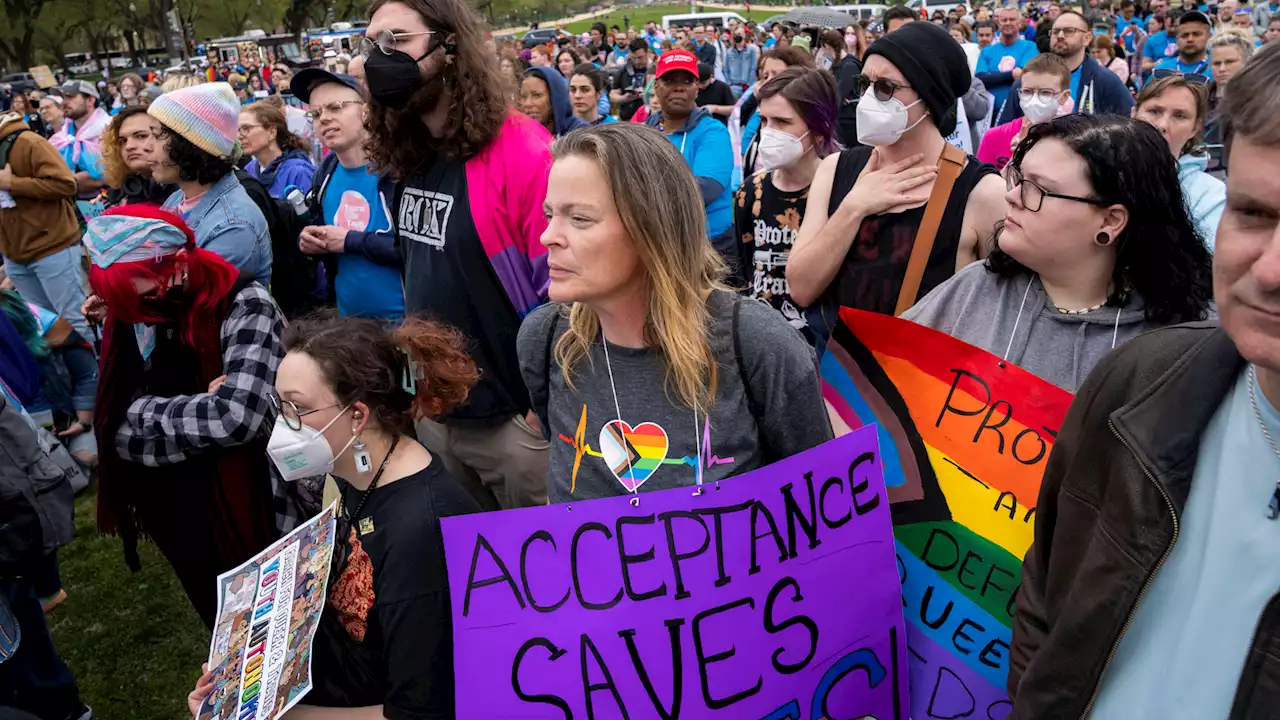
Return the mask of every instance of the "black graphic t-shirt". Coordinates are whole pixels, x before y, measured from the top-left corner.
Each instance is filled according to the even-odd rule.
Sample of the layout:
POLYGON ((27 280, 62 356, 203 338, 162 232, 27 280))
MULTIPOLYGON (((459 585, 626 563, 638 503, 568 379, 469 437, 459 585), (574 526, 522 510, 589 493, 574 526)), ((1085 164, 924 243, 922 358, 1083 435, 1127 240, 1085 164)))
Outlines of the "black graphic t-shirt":
POLYGON ((734 207, 735 226, 739 242, 739 267, 747 282, 746 294, 768 303, 781 312, 788 322, 813 342, 799 307, 792 301, 786 271, 788 256, 797 236, 807 204, 809 188, 791 192, 781 191, 772 183, 772 172, 761 172, 747 178, 737 192, 734 207))
MULTIPOLYGON (((637 70, 628 62, 623 66, 621 71, 614 77, 612 86, 613 90, 643 92, 647 78, 647 69, 637 70)), ((643 104, 643 99, 638 95, 637 99, 619 104, 619 115, 622 121, 628 122, 643 104)))
POLYGON ((465 402, 448 416, 447 422, 488 426, 498 424, 529 410, 528 394, 521 377, 515 351, 520 319, 505 292, 485 252, 471 214, 464 161, 440 159, 424 172, 412 174, 399 186, 396 216, 397 244, 403 263, 405 313, 442 321, 462 331, 471 341, 470 352, 480 371, 480 379, 465 402))

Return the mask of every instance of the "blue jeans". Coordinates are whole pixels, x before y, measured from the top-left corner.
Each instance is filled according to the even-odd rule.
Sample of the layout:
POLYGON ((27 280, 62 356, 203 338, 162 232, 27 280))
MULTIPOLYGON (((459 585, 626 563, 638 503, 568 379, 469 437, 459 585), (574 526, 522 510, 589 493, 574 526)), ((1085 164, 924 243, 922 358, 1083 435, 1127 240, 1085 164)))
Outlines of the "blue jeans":
POLYGON ((18 291, 26 301, 51 309, 70 323, 84 340, 91 342, 94 336, 90 331, 81 309, 86 297, 81 262, 82 255, 81 246, 77 244, 29 263, 23 263, 6 258, 5 269, 18 291))
POLYGON ((84 709, 75 681, 70 671, 58 655, 47 627, 44 613, 30 581, 25 579, 2 579, 0 583, 0 594, 20 627, 21 639, 16 652, 7 660, 0 664, 0 707, 12 707, 27 711, 44 720, 61 720, 79 718, 84 709))

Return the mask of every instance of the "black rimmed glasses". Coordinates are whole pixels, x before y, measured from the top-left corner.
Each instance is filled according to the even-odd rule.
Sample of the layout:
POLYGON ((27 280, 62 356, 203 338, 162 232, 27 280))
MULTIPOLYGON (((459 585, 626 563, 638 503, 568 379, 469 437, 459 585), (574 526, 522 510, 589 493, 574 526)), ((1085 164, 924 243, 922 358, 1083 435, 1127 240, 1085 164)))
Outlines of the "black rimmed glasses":
POLYGON ((864 95, 868 89, 872 89, 876 99, 882 102, 886 102, 892 98, 899 89, 911 89, 909 85, 900 84, 884 78, 872 79, 864 75, 858 75, 855 81, 858 96, 864 95))
POLYGON ((280 399, 274 391, 268 395, 276 411, 285 422, 286 426, 295 431, 302 430, 302 418, 313 413, 339 406, 339 402, 324 407, 302 411, 293 401, 280 399))
POLYGON ((1041 208, 1045 197, 1055 198, 1084 203, 1104 207, 1111 204, 1098 199, 1067 195, 1048 191, 1033 181, 1024 178, 1020 170, 1010 165, 1005 172, 1007 191, 1011 191, 1016 187, 1020 187, 1020 200, 1024 207, 1031 212, 1039 212, 1041 208))
POLYGON ((374 37, 366 35, 361 39, 360 48, 360 53, 363 57, 367 58, 375 47, 384 55, 390 56, 397 50, 400 42, 407 38, 433 34, 436 31, 427 31, 396 33, 389 30, 383 30, 374 37))

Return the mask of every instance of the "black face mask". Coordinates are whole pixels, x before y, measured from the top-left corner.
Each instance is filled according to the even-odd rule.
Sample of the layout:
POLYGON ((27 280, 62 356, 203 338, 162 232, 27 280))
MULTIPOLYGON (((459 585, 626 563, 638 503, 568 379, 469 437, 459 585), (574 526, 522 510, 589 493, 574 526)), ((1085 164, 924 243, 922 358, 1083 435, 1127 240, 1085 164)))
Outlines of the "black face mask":
POLYGON ((378 103, 394 109, 403 109, 416 91, 426 83, 418 63, 436 50, 443 42, 440 34, 432 34, 426 50, 417 60, 410 55, 398 50, 389 55, 382 53, 378 48, 370 52, 365 61, 364 70, 371 97, 378 103))

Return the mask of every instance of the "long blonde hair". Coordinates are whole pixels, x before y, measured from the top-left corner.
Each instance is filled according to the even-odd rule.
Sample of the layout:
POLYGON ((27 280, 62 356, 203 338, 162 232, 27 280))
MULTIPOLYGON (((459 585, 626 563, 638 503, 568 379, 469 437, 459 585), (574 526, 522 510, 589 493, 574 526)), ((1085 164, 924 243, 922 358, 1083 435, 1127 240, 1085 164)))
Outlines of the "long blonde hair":
MULTIPOLYGON (((595 162, 606 176, 618 214, 644 269, 650 299, 644 335, 648 346, 660 350, 666 369, 666 391, 674 389, 682 404, 705 414, 714 403, 718 379, 717 364, 709 339, 711 319, 706 298, 712 290, 724 290, 725 264, 710 244, 706 232, 706 217, 698 186, 687 163, 675 146, 655 128, 618 123, 579 129, 557 140, 552 147, 553 158, 581 157, 595 162)), ((572 369, 588 355, 601 330, 595 310, 580 302, 570 306, 568 328, 556 343, 554 351, 566 382, 572 387, 572 369)))

